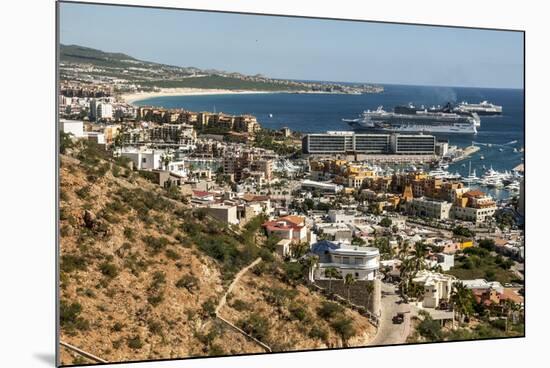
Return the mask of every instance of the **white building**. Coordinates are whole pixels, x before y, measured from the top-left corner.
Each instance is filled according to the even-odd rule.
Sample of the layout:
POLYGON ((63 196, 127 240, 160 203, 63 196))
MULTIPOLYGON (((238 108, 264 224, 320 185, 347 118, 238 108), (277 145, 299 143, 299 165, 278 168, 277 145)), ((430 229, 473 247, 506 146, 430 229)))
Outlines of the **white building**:
POLYGON ((73 120, 60 119, 60 125, 63 132, 67 134, 71 134, 76 138, 82 138, 85 136, 84 131, 84 125, 83 121, 73 120))
POLYGON ((133 162, 135 167, 139 170, 147 170, 162 169, 163 165, 162 158, 165 151, 159 150, 145 150, 125 149, 121 154, 121 156, 129 158, 133 162))
POLYGON ((430 260, 427 262, 430 267, 433 267, 440 266, 442 271, 449 271, 453 266, 454 268, 454 254, 439 253, 434 256, 434 259, 430 260))
POLYGON ((356 216, 355 212, 348 212, 341 210, 329 210, 328 212, 328 216, 331 222, 333 223, 337 223, 352 224, 355 220, 356 216))
POLYGON ((478 208, 474 207, 461 207, 455 206, 453 212, 454 218, 462 220, 469 221, 477 223, 480 223, 485 221, 487 217, 492 217, 497 209, 496 204, 490 206, 478 208))
POLYGON ((426 270, 420 270, 413 280, 413 282, 424 286, 424 293, 422 303, 423 308, 433 308, 438 307, 441 301, 449 301, 452 293, 452 286, 456 279, 454 276, 442 274, 426 270))
POLYGON ((177 160, 179 161, 173 161, 169 162, 165 169, 172 173, 176 174, 183 177, 187 177, 188 173, 188 169, 186 167, 185 161, 181 160, 177 160))
POLYGON ((309 180, 307 180, 307 179, 302 181, 301 185, 302 189, 317 190, 328 192, 336 193, 341 191, 344 188, 340 185, 330 183, 326 183, 309 180))
POLYGON ((375 280, 380 266, 380 260, 379 249, 372 247, 365 247, 355 246, 332 242, 324 240, 312 245, 311 251, 319 257, 319 262, 315 268, 313 274, 314 280, 324 280, 328 279, 325 274, 326 269, 330 267, 336 268, 344 279, 348 273, 358 280, 375 280))
POLYGON ((94 119, 113 119, 113 108, 111 104, 106 102, 96 100, 95 98, 90 101, 90 117, 94 119))
POLYGON ((104 133, 98 132, 84 132, 84 134, 87 139, 88 140, 94 142, 98 144, 105 144, 105 137, 104 133))
POLYGON ((62 95, 59 96, 59 101, 60 105, 70 106, 72 103, 72 97, 69 97, 62 95))
POLYGON ((217 219, 223 222, 234 225, 238 224, 239 222, 237 215, 237 207, 233 205, 219 204, 214 204, 216 205, 211 205, 206 209, 208 214, 217 219))
POLYGON ((500 282, 496 281, 494 281, 490 282, 484 279, 474 279, 470 280, 461 280, 461 282, 465 287, 469 289, 486 290, 492 289, 496 291, 501 294, 504 292, 504 288, 500 282))
POLYGON ((445 201, 432 199, 420 198, 414 198, 409 204, 409 212, 414 216, 435 218, 440 220, 449 218, 452 205, 451 203, 445 201))

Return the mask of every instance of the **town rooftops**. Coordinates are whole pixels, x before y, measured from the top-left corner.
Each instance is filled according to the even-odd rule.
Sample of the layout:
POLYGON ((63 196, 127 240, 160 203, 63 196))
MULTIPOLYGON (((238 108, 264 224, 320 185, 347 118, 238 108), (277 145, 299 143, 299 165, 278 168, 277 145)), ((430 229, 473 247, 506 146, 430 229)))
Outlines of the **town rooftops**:
POLYGON ((305 226, 305 218, 300 216, 288 215, 271 221, 267 221, 261 225, 271 231, 272 229, 276 230, 277 229, 288 229, 292 228, 298 230, 299 230, 305 226))
POLYGON ((214 194, 206 191, 193 191, 193 194, 195 197, 202 198, 210 196, 214 196, 212 195, 214 194))
POLYGON ((284 221, 289 222, 295 225, 299 226, 303 226, 304 222, 305 222, 305 218, 301 216, 292 215, 288 215, 284 217, 282 217, 278 220, 280 221, 284 221))
POLYGON ((269 197, 264 195, 257 195, 249 193, 245 193, 242 197, 243 200, 247 202, 249 202, 264 201, 269 200, 269 197))
POLYGON ((379 254, 379 249, 372 247, 364 247, 332 242, 327 240, 322 240, 312 245, 311 252, 316 254, 320 256, 323 256, 329 253, 335 254, 364 255, 375 256, 379 254))
POLYGON ((454 276, 435 272, 427 270, 420 270, 417 274, 413 281, 413 282, 417 283, 421 283, 428 286, 435 285, 436 282, 444 282, 457 280, 454 276))
POLYGON ((470 280, 461 280, 461 282, 466 288, 471 289, 494 289, 500 292, 504 291, 503 290, 503 286, 498 281, 494 281, 490 282, 484 279, 474 279, 470 280))
POLYGON ((485 193, 479 190, 471 190, 463 194, 464 196, 474 198, 485 197, 486 195, 485 193))

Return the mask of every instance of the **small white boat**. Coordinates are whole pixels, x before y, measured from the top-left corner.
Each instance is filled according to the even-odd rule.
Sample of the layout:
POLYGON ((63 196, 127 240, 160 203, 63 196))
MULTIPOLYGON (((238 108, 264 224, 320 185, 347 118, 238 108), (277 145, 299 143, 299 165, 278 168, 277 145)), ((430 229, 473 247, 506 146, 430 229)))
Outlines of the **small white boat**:
POLYGON ((273 116, 273 114, 269 113, 269 118, 272 118, 273 116))
POLYGON ((480 160, 484 160, 485 158, 482 154, 480 157, 480 160))

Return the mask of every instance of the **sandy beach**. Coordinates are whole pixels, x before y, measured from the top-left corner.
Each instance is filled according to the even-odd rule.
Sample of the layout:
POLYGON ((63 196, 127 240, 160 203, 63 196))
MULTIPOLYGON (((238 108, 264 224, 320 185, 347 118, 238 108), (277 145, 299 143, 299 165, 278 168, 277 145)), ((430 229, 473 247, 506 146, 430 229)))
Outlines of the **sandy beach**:
POLYGON ((130 104, 134 104, 135 102, 155 97, 176 96, 208 95, 233 94, 254 94, 277 93, 277 91, 264 91, 242 90, 209 89, 187 88, 165 88, 155 92, 141 92, 124 94, 120 95, 121 99, 130 104))

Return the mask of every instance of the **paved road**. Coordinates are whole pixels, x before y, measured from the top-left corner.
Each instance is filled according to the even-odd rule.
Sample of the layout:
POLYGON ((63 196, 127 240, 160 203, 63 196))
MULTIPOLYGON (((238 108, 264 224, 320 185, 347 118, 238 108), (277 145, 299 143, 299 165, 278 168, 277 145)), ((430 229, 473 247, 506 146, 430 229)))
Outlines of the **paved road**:
POLYGON ((396 292, 396 287, 395 285, 382 282, 382 296, 381 303, 382 313, 380 321, 380 325, 376 336, 370 343, 371 346, 400 344, 405 343, 410 330, 410 306, 407 304, 397 304, 401 299, 396 292), (393 324, 392 317, 399 312, 405 312, 405 318, 403 324, 393 324))

